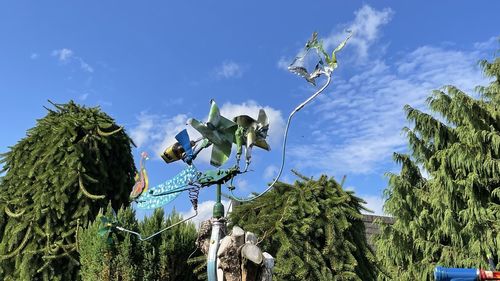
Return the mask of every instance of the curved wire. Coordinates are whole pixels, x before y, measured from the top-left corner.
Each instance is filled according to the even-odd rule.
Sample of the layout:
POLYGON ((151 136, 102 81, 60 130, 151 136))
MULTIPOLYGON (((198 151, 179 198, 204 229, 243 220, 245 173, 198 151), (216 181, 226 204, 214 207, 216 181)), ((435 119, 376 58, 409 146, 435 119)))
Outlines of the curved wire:
POLYGON ((290 114, 287 121, 285 130, 284 135, 282 150, 282 159, 280 168, 277 176, 274 180, 269 186, 266 190, 259 194, 249 198, 241 198, 234 195, 233 190, 230 191, 232 195, 224 195, 228 198, 242 203, 251 201, 260 197, 269 191, 274 186, 281 176, 285 165, 286 147, 289 127, 293 116, 307 104, 310 102, 320 94, 327 88, 331 81, 331 71, 323 71, 327 78, 326 83, 317 91, 293 110, 290 114))
POLYGON ((192 216, 182 220, 163 229, 145 238, 142 238, 142 235, 137 232, 118 226, 115 226, 113 227, 119 230, 122 231, 135 235, 139 238, 140 241, 146 241, 156 236, 169 229, 174 227, 191 219, 197 216, 199 211, 195 210, 195 214, 192 216))

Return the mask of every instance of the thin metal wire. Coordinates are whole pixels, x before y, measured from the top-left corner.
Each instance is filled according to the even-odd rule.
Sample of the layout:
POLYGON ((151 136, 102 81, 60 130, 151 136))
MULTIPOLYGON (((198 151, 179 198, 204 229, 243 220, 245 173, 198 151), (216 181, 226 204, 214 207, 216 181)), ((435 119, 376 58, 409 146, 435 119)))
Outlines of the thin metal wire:
POLYGON ((121 231, 122 231, 138 236, 139 240, 142 241, 146 241, 156 236, 169 229, 174 227, 191 219, 197 216, 198 214, 197 208, 196 210, 195 208, 195 213, 194 215, 167 227, 145 238, 142 238, 142 235, 137 232, 118 226, 115 226, 113 227, 121 231))
POLYGON ((268 188, 261 193, 252 197, 248 198, 241 198, 234 195, 233 190, 230 191, 232 195, 226 196, 229 198, 239 202, 247 202, 251 201, 260 197, 269 191, 274 186, 281 176, 285 165, 286 147, 289 127, 293 116, 307 104, 310 102, 320 94, 327 88, 331 81, 331 71, 324 71, 321 73, 326 75, 327 79, 326 83, 317 91, 311 96, 294 109, 290 114, 287 121, 283 139, 282 154, 282 159, 280 168, 277 176, 268 188))

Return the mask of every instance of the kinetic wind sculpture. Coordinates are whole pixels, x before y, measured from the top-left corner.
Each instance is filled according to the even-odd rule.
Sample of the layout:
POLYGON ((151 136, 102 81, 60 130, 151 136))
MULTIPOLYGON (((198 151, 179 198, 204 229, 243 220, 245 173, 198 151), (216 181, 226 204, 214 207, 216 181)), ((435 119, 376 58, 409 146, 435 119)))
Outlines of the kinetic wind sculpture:
MULTIPOLYGON (((208 255, 208 273, 209 281, 216 281, 216 255, 221 237, 220 229, 225 224, 224 215, 224 207, 221 203, 221 185, 229 183, 228 187, 231 192, 235 189, 232 183, 233 178, 240 174, 247 172, 251 161, 251 156, 253 145, 269 151, 270 147, 266 140, 269 128, 269 120, 264 110, 260 109, 257 120, 247 115, 240 115, 231 120, 221 115, 218 106, 212 99, 207 122, 202 122, 192 118, 187 122, 203 136, 193 142, 185 129, 175 136, 177 142, 166 149, 161 156, 168 164, 180 160, 184 161, 188 165, 179 174, 161 184, 148 189, 148 181, 143 162, 148 155, 142 154, 140 171, 133 189, 130 198, 137 202, 137 207, 144 209, 153 209, 167 204, 176 198, 182 191, 188 191, 191 202, 195 211, 194 215, 144 238, 139 233, 120 227, 117 222, 110 219, 102 219, 102 226, 98 233, 105 235, 114 229, 131 233, 138 236, 140 240, 147 240, 176 225, 196 216, 199 190, 204 187, 216 185, 216 201, 213 212, 211 244, 208 255), (237 145, 236 164, 230 168, 213 170, 202 172, 197 169, 193 163, 200 151, 212 146, 210 164, 218 168, 229 159, 233 143, 237 145), (239 165, 243 152, 245 146, 245 168, 241 171, 239 165)), ((315 32, 310 40, 306 44, 304 52, 297 56, 288 68, 292 72, 301 76, 312 85, 316 86, 316 79, 322 75, 326 77, 325 84, 306 100, 297 106, 289 115, 284 133, 282 151, 282 159, 280 169, 274 180, 264 192, 255 196, 243 199, 232 195, 224 196, 242 202, 251 201, 263 195, 271 189, 281 176, 285 163, 286 142, 290 125, 293 115, 324 91, 331 82, 331 74, 337 66, 336 54, 345 46, 352 33, 350 32, 346 39, 329 55, 324 49, 315 32), (307 56, 312 50, 318 58, 314 70, 309 71, 305 65, 307 56)))

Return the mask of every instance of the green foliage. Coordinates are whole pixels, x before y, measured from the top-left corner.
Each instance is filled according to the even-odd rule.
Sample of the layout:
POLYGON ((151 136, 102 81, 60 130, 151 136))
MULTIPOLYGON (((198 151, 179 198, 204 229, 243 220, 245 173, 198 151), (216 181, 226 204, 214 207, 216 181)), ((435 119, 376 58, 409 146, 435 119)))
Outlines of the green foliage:
POLYGON ((447 86, 435 92, 427 101, 432 114, 428 114, 406 105, 407 119, 413 123, 414 127, 404 129, 407 134, 411 155, 394 154, 394 160, 402 166, 400 174, 389 173, 389 185, 385 191, 387 199, 384 206, 385 211, 397 219, 393 225, 381 224, 381 232, 376 243, 377 255, 388 271, 388 276, 380 276, 380 279, 417 280, 433 280, 432 271, 436 265, 455 267, 476 267, 487 268, 487 257, 491 256, 497 264, 500 256, 500 157, 500 57, 493 62, 481 62, 485 75, 493 79, 491 84, 485 87, 478 87, 480 98, 473 98, 453 86, 447 86), (422 175, 422 169, 429 173, 427 178, 422 175))
POLYGON ((231 224, 242 226, 246 230, 256 233, 262 239, 261 248, 276 257, 275 276, 276 280, 375 280, 378 272, 373 253, 366 241, 362 219, 363 200, 353 195, 353 192, 343 190, 335 180, 326 176, 322 176, 317 180, 296 174, 302 179, 292 185, 284 183, 277 183, 274 189, 263 196, 253 201, 237 207, 230 215, 231 224))
MULTIPOLYGON (((177 280, 196 280, 193 271, 193 267, 187 264, 188 256, 194 251, 197 234, 193 223, 183 223, 147 241, 140 241, 137 236, 125 232, 115 231, 111 234, 113 243, 108 243, 107 238, 96 235, 101 223, 97 220, 83 231, 80 248, 81 262, 81 276, 83 280, 103 281, 154 280, 172 281, 177 280)), ((165 218, 162 209, 156 209, 152 216, 139 222, 135 218, 135 213, 133 209, 127 208, 119 210, 117 217, 119 225, 130 230, 142 233, 145 237, 182 220, 181 216, 175 211, 165 218)), ((106 216, 113 215, 109 207, 106 216)))
POLYGON ((27 135, 2 156, 3 169, 5 173, 0 182, 0 279, 5 280, 76 280, 79 265, 77 249, 80 228, 96 217, 100 209, 105 208, 110 200, 115 210, 127 202, 135 171, 131 150, 131 139, 115 124, 113 119, 97 108, 85 108, 71 102, 67 104, 55 105, 55 110, 48 109, 48 115, 37 121, 37 125, 27 131, 27 135))

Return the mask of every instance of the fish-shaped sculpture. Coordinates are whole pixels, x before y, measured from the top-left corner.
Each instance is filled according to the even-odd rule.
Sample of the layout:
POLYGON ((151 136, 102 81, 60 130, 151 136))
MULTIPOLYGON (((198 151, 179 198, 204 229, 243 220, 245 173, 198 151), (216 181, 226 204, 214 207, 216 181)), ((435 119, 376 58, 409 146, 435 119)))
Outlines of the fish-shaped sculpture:
POLYGON ((139 172, 136 174, 135 179, 135 183, 133 188, 130 194, 130 200, 134 200, 138 197, 143 193, 147 191, 148 187, 149 181, 145 166, 145 161, 149 159, 147 153, 142 151, 141 155, 140 166, 139 172))

